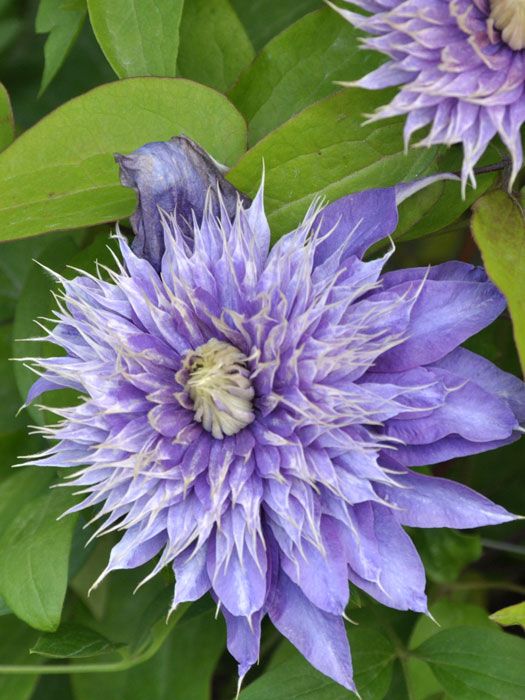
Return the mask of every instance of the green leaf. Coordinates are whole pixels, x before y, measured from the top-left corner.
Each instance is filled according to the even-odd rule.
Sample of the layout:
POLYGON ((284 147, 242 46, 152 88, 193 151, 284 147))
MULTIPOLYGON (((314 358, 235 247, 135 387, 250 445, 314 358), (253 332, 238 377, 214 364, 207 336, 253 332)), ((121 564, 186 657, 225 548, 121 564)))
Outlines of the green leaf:
POLYGON ((293 657, 278 665, 247 686, 241 693, 240 700, 295 700, 299 698, 306 700, 348 700, 349 692, 317 671, 304 659, 294 653, 293 657))
POLYGON ((175 77, 179 42, 179 28, 184 0, 105 0, 87 0, 90 20, 96 37, 108 61, 117 75, 121 78, 140 76, 156 76, 175 77))
POLYGON ((88 627, 71 623, 63 624, 55 633, 40 636, 31 649, 30 653, 52 658, 79 658, 92 657, 116 651, 122 646, 111 641, 88 627))
MULTIPOLYGON (((307 698, 313 700, 344 700, 349 697, 349 692, 313 668, 290 643, 284 641, 277 651, 275 664, 271 663, 268 671, 246 688, 241 694, 241 700, 291 700, 307 698)), ((391 682, 392 669, 395 653, 393 646, 380 632, 364 627, 352 627, 349 632, 354 672, 354 679, 358 692, 363 700, 380 700, 385 697, 391 682)))
POLYGON ((86 0, 40 0, 35 25, 36 33, 49 33, 44 47, 45 65, 39 95, 44 92, 59 70, 78 36, 87 13, 86 0))
POLYGON ((489 276, 506 297, 513 324, 514 334, 523 372, 525 372, 525 296, 523 292, 523 281, 525 277, 525 216, 520 206, 508 195, 502 191, 495 191, 486 195, 475 204, 472 222, 472 231, 477 244, 480 249, 485 267, 489 276))
POLYGON ((409 531, 421 557, 429 578, 436 583, 448 583, 456 580, 463 569, 471 563, 479 559, 482 553, 481 541, 478 535, 468 535, 449 529, 427 529, 420 528, 409 531))
POLYGON ((322 6, 321 0, 249 0, 230 0, 244 25, 256 50, 261 49, 264 45, 269 40, 305 14, 322 6))
POLYGON ((5 87, 0 82, 0 151, 4 150, 14 140, 14 119, 10 99, 5 87))
POLYGON ((29 700, 32 694, 38 679, 38 675, 32 674, 17 675, 9 674, 2 674, 1 665, 18 665, 34 663, 29 654, 29 648, 35 642, 36 632, 12 615, 0 618, 0 700, 29 700))
POLYGON ((72 503, 71 494, 61 489, 55 489, 25 504, 3 532, 0 541, 0 593, 16 615, 33 627, 45 631, 55 631, 59 625, 67 584, 70 547, 76 516, 70 516, 57 520, 72 503))
POLYGON ((524 602, 506 607, 494 613, 490 616, 490 619, 503 626, 521 625, 525 629, 525 602, 524 602))
POLYGON ((124 672, 74 675, 72 679, 76 700, 92 700, 97 697, 117 698, 123 700, 209 700, 212 675, 225 644, 225 632, 222 620, 215 620, 212 609, 207 606, 203 611, 191 616, 191 611, 176 626, 155 656, 141 665, 124 672))
MULTIPOLYGON (((465 625, 488 628, 495 628, 494 624, 490 622, 487 612, 483 608, 472 604, 443 599, 430 606, 430 611, 436 622, 427 616, 421 615, 413 629, 408 645, 410 649, 414 649, 431 637, 437 634, 442 630, 465 625)), ((409 656, 404 667, 407 678, 407 685, 412 690, 415 697, 426 698, 441 691, 441 687, 427 664, 418 658, 409 656)))
POLYGON ((522 700, 525 695, 525 640, 510 635, 494 629, 483 629, 472 627, 459 627, 442 631, 424 642, 414 653, 429 664, 436 677, 452 700, 522 700))
POLYGON ((305 16, 267 44, 248 71, 243 75, 230 94, 231 99, 248 121, 249 126, 248 137, 251 146, 293 115, 313 103, 340 89, 333 81, 340 80, 354 80, 379 66, 383 59, 378 52, 363 52, 358 45, 358 33, 352 26, 329 7, 305 16))
POLYGON ((65 104, 26 132, 0 155, 0 239, 22 238, 46 231, 80 227, 125 217, 131 214, 135 205, 135 197, 132 191, 120 185, 117 166, 113 159, 114 152, 128 153, 150 141, 168 139, 183 132, 198 142, 218 160, 227 164, 235 161, 244 150, 246 135, 244 120, 227 99, 209 88, 184 80, 160 78, 137 78, 103 85, 65 104))
POLYGON ((323 194, 331 201, 349 193, 372 187, 384 187, 415 179, 428 173, 436 154, 435 149, 412 149, 404 155, 402 138, 402 121, 395 119, 362 127, 363 116, 385 101, 384 93, 353 89, 343 91, 313 105, 271 133, 250 150, 228 174, 228 179, 242 191, 253 195, 260 183, 264 161, 266 172, 265 203, 274 236, 296 227, 316 194, 323 194))
POLYGON ((13 521, 24 506, 36 499, 47 490, 53 478, 53 474, 52 470, 48 470, 33 468, 26 468, 13 471, 12 475, 6 479, 2 481, 0 492, 0 533, 4 533, 10 526, 13 521))
POLYGON ((180 46, 178 60, 178 71, 181 76, 210 86, 224 93, 232 85, 239 75, 251 62, 255 54, 252 46, 243 26, 227 0, 191 0, 185 3, 180 30, 180 46))

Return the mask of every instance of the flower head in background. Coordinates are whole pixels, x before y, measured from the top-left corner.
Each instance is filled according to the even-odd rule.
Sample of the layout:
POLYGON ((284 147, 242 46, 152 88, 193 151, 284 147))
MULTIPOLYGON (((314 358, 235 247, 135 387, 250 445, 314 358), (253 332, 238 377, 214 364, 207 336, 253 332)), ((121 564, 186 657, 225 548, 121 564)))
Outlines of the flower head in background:
POLYGON ((151 576, 169 564, 175 572, 174 606, 211 592, 227 622, 228 648, 238 662, 240 678, 258 660, 261 622, 265 614, 315 667, 349 689, 354 688, 349 647, 343 617, 349 598, 349 581, 387 605, 402 610, 427 611, 424 569, 404 526, 469 528, 508 521, 514 516, 463 485, 418 473, 411 468, 495 448, 517 439, 525 412, 524 383, 459 345, 501 314, 505 301, 481 269, 456 261, 431 268, 382 272, 392 252, 365 262, 368 247, 392 233, 397 223, 396 199, 410 194, 410 188, 371 190, 346 197, 322 209, 314 203, 301 224, 271 248, 261 189, 250 205, 237 199, 233 212, 217 187, 185 229, 177 213, 156 208, 154 202, 181 202, 185 193, 164 199, 179 142, 150 144, 120 161, 125 180, 135 173, 141 202, 136 217, 145 239, 163 234, 160 266, 134 253, 123 237, 118 237, 123 261, 107 280, 87 275, 61 281, 63 292, 49 340, 65 350, 65 356, 37 360, 40 374, 27 400, 58 387, 73 387, 83 396, 78 406, 56 410, 61 420, 51 429, 52 447, 29 462, 36 465, 77 468, 67 479, 86 496, 72 511, 97 505, 102 522, 96 534, 116 530, 123 533, 102 575, 154 561, 151 576))
POLYGON ((511 185, 522 165, 523 157, 520 129, 525 120, 525 0, 345 0, 373 14, 366 15, 333 6, 349 22, 374 36, 363 41, 365 47, 386 54, 390 59, 383 66, 350 85, 371 89, 380 89, 401 84, 401 89, 390 103, 380 108, 369 119, 373 121, 398 115, 407 115, 404 136, 407 146, 413 133, 430 124, 430 133, 417 145, 452 144, 462 143, 464 151, 462 173, 463 189, 469 178, 475 187, 474 167, 493 137, 498 134, 511 153, 512 161, 511 185))

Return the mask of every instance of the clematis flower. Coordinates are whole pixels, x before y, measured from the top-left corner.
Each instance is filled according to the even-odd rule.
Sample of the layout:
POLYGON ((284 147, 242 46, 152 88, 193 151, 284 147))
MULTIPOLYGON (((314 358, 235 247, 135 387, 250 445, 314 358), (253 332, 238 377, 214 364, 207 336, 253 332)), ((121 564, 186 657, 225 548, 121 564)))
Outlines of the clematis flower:
MULTIPOLYGON (((227 622, 227 646, 239 664, 240 678, 258 660, 261 622, 265 615, 317 669, 349 689, 354 689, 350 652, 343 620, 351 583, 392 608, 427 612, 423 564, 403 526, 469 528, 512 520, 512 514, 461 484, 419 473, 412 468, 491 449, 518 439, 525 414, 525 384, 459 345, 493 321, 504 309, 504 299, 480 268, 455 261, 434 267, 382 272, 393 251, 365 261, 366 250, 395 231, 398 200, 411 193, 410 187, 371 190, 347 196, 323 208, 315 201, 300 224, 270 249, 270 232, 264 210, 262 186, 251 204, 243 204, 239 195, 233 214, 217 188, 193 218, 190 236, 175 213, 151 205, 171 178, 174 143, 154 143, 121 160, 124 181, 134 171, 141 201, 136 217, 144 239, 163 234, 163 252, 158 270, 150 260, 134 253, 123 236, 118 237, 122 259, 106 279, 86 274, 70 280, 59 277, 63 289, 48 340, 65 350, 62 357, 37 359, 40 376, 29 393, 28 401, 51 389, 70 386, 82 395, 79 405, 55 410, 61 421, 44 431, 53 441, 51 448, 29 460, 32 465, 75 468, 66 478, 86 497, 69 511, 98 506, 98 536, 115 529, 122 534, 99 581, 112 571, 152 563, 151 577, 168 565, 175 573, 173 607, 211 592, 227 622), (142 187, 147 187, 149 205, 145 211, 142 187)), ((175 191, 168 201, 177 203, 182 195, 175 191)))
POLYGON ((398 115, 407 115, 404 135, 406 147, 413 133, 426 126, 431 125, 428 135, 416 145, 423 146, 463 143, 464 155, 462 171, 463 190, 469 178, 475 187, 474 167, 493 137, 498 134, 509 150, 512 158, 511 186, 522 165, 523 157, 520 131, 525 119, 525 4, 523 0, 345 0, 372 14, 366 15, 333 6, 349 23, 375 36, 363 40, 364 47, 384 53, 390 58, 383 66, 350 85, 371 89, 380 89, 401 84, 401 90, 389 104, 378 109, 368 120, 373 121, 398 115))

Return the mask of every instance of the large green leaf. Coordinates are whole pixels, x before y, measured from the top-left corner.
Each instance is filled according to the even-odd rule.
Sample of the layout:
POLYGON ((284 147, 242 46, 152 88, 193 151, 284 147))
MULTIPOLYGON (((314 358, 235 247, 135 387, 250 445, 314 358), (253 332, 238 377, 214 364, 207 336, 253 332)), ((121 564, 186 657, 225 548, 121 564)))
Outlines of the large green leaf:
POLYGON ((402 122, 397 119, 362 127, 363 113, 370 112, 385 100, 385 94, 354 89, 343 91, 313 105, 271 133, 250 150, 230 172, 228 178, 241 190, 253 195, 259 184, 264 163, 266 172, 265 203, 274 235, 282 233, 298 225, 315 194, 319 193, 332 200, 353 192, 369 188, 390 186, 404 180, 409 181, 425 175, 431 167, 436 154, 434 149, 413 149, 404 155, 402 137, 402 122))
MULTIPOLYGON (((442 630, 466 625, 487 628, 494 628, 495 624, 490 621, 486 610, 476 605, 446 599, 442 599, 430 606, 430 611, 436 622, 427 616, 421 615, 414 627, 409 640, 409 649, 415 649, 426 640, 437 634, 442 630)), ((427 663, 409 655, 404 667, 408 687, 412 690, 414 696, 427 698, 440 691, 441 687, 435 677, 427 663)))
POLYGON ((228 0, 190 0, 184 7, 180 31, 180 46, 178 60, 178 71, 181 76, 210 86, 222 92, 227 90, 254 58, 254 50, 239 19, 233 10, 228 0))
POLYGON ((86 0, 40 0, 35 25, 36 33, 49 33, 44 47, 45 65, 41 83, 40 94, 46 89, 57 73, 78 36, 87 13, 86 0))
POLYGON ((525 297, 523 284, 525 277, 525 216, 521 207, 508 195, 502 191, 495 191, 486 195, 475 204, 472 222, 472 232, 481 252, 484 264, 488 274, 506 297, 512 319, 515 339, 523 370, 525 373, 525 297))
POLYGON ((248 71, 243 75, 230 94, 231 99, 248 121, 249 127, 249 143, 253 144, 302 109, 339 89, 333 81, 356 79, 376 68, 382 61, 380 54, 373 52, 363 52, 358 45, 358 34, 352 26, 329 7, 305 16, 267 44, 248 71))
POLYGON ((0 540, 0 593, 17 616, 33 627, 45 631, 54 631, 59 625, 67 584, 70 547, 76 516, 70 516, 57 520, 72 503, 71 494, 61 489, 54 489, 26 503, 2 533, 0 540))
POLYGON ((10 98, 4 86, 0 82, 0 151, 4 150, 13 140, 14 136, 14 121, 10 98))
MULTIPOLYGON (((267 672, 241 692, 241 700, 293 700, 297 699, 322 700, 344 700, 350 696, 347 690, 320 673, 309 664, 289 642, 283 641, 277 651, 267 672)), ((358 692, 363 700, 380 700, 385 697, 391 682, 392 666, 395 656, 395 651, 389 640, 376 630, 364 627, 353 627, 349 633, 354 671, 354 679, 358 692)))
POLYGON ((233 5, 244 25, 256 50, 260 49, 270 39, 309 11, 322 7, 322 0, 231 0, 233 5))
POLYGON ((452 700, 522 700, 525 696, 525 640, 493 629, 472 627, 457 627, 443 631, 425 641, 414 653, 429 664, 438 680, 452 700))
POLYGON ((184 0, 106 0, 87 0, 90 19, 96 37, 109 63, 120 78, 140 76, 158 76, 175 77, 179 42, 179 28, 184 0))
POLYGON ((0 239, 4 240, 33 235, 41 232, 90 225, 127 216, 133 211, 135 199, 133 192, 119 185, 118 169, 112 157, 115 152, 129 152, 149 141, 168 139, 183 132, 198 142, 220 161, 231 165, 244 150, 246 135, 244 120, 227 99, 209 88, 186 80, 162 78, 137 78, 103 85, 65 104, 25 133, 0 155, 0 239))

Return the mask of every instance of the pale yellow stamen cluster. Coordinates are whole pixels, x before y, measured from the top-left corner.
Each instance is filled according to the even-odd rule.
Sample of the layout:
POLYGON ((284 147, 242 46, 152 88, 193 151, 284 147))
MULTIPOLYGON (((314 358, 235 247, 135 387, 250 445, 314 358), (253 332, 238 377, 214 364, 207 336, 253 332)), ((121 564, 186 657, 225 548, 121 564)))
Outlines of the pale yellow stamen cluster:
POLYGON ((490 0, 491 10, 491 18, 496 28, 501 31, 502 38, 512 49, 517 50, 525 49, 525 0, 490 0))
POLYGON ((223 341, 212 339, 195 350, 188 352, 184 359, 183 367, 177 375, 177 380, 183 385, 192 405, 196 419, 214 438, 221 439, 235 434, 254 421, 253 403, 254 393, 247 364, 249 359, 235 347, 223 341))

